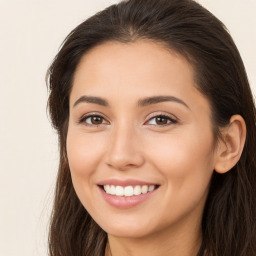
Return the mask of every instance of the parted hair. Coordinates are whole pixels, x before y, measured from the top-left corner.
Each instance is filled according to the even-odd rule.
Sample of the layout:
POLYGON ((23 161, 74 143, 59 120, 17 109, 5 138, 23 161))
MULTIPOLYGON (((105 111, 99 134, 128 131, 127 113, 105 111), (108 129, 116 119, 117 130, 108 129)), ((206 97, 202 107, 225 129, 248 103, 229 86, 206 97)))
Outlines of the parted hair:
POLYGON ((208 98, 211 108, 213 133, 217 141, 220 137, 220 128, 228 125, 232 115, 238 114, 242 116, 246 122, 247 134, 245 145, 241 158, 231 170, 224 174, 213 173, 201 225, 203 237, 198 256, 256 256, 256 250, 256 114, 254 101, 242 60, 238 51, 231 37, 223 23, 199 4, 191 0, 128 0, 111 6, 89 18, 75 28, 66 38, 47 72, 47 82, 49 91, 48 108, 53 126, 58 132, 60 156, 53 208, 49 233, 49 256, 103 256, 107 241, 107 235, 90 216, 79 200, 74 190, 71 178, 66 149, 66 140, 69 116, 69 99, 74 73, 81 58, 89 50, 98 45, 108 41, 115 41, 123 43, 131 43, 137 40, 149 40, 159 43, 185 57, 192 66, 194 70, 197 89, 208 98))

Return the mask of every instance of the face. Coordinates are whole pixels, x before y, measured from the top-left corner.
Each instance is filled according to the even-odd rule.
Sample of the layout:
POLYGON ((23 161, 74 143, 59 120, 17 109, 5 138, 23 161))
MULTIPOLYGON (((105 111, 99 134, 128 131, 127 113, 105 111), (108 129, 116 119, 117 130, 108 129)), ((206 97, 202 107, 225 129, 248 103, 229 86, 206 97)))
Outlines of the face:
POLYGON ((93 219, 107 232, 115 236, 126 237, 142 237, 169 230, 170 232, 183 226, 200 225, 202 214, 215 161, 214 148, 214 143, 209 102, 196 88, 194 78, 193 69, 184 58, 156 43, 145 41, 139 41, 128 44, 109 42, 94 48, 83 56, 76 70, 72 90, 70 96, 70 113, 67 140, 67 151, 73 185, 80 200, 93 219))

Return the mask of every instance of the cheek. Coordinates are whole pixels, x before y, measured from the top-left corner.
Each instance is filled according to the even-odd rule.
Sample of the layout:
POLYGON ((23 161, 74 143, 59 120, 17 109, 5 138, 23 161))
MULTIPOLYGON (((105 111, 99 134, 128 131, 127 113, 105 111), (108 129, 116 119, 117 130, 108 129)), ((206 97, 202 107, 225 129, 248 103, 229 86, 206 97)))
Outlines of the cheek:
POLYGON ((198 134, 195 136, 191 136, 188 133, 184 135, 174 134, 167 139, 165 138, 155 141, 154 148, 149 151, 150 156, 148 157, 155 166, 155 167, 161 174, 165 181, 165 192, 161 202, 161 206, 159 207, 164 209, 162 218, 169 219, 178 219, 191 213, 196 209, 198 209, 198 215, 200 215, 204 206, 208 191, 209 185, 213 171, 213 166, 212 139, 209 132, 209 136, 205 136, 205 134, 198 134), (170 218, 170 212, 172 213, 170 218))
POLYGON ((81 176, 87 176, 89 177, 91 173, 95 170, 100 161, 103 149, 102 137, 98 136, 94 136, 90 134, 84 134, 80 131, 76 131, 71 128, 68 133, 67 138, 67 153, 70 169, 72 175, 81 176))
POLYGON ((198 190, 198 193, 201 193, 208 187, 214 167, 213 140, 212 134, 210 130, 201 132, 193 127, 187 127, 186 132, 182 133, 170 134, 169 138, 162 136, 154 139, 150 142, 155 146, 148 151, 148 158, 162 174, 165 178, 170 190, 174 190, 182 192, 193 191, 198 190))
POLYGON ((67 139, 67 153, 73 186, 80 201, 88 212, 93 216, 97 210, 95 203, 92 199, 95 192, 95 188, 94 177, 98 166, 102 158, 103 146, 102 139, 103 139, 100 135, 94 136, 91 134, 85 133, 78 129, 72 127, 68 130, 67 139))
POLYGON ((149 152, 152 160, 160 164, 163 168, 158 168, 164 170, 168 169, 177 171, 177 175, 182 175, 186 172, 193 172, 197 166, 200 168, 212 168, 211 163, 213 160, 214 155, 213 152, 213 137, 210 129, 202 131, 197 127, 190 126, 192 127, 184 127, 185 132, 180 132, 169 134, 169 136, 162 136, 151 137, 151 142, 154 146, 149 152))
POLYGON ((103 144, 102 146, 101 138, 93 136, 90 134, 86 134, 73 128, 71 128, 68 133, 67 138, 67 153, 73 186, 79 199, 84 206, 89 212, 93 212, 94 206, 93 202, 90 200, 91 194, 95 189, 94 179, 95 171, 102 158, 102 153, 101 155, 103 144))

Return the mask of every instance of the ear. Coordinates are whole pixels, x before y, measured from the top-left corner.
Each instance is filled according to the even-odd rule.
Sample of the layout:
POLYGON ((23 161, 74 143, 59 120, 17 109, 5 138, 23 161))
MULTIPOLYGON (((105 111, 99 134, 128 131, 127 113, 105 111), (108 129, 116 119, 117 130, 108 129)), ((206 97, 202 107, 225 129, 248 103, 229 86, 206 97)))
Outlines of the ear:
POLYGON ((234 167, 239 160, 241 156, 244 147, 246 136, 246 125, 244 119, 239 115, 233 115, 230 120, 230 122, 228 126, 224 128, 221 132, 222 137, 218 143, 217 151, 216 152, 215 171, 219 173, 225 173, 229 171, 233 167, 234 167))

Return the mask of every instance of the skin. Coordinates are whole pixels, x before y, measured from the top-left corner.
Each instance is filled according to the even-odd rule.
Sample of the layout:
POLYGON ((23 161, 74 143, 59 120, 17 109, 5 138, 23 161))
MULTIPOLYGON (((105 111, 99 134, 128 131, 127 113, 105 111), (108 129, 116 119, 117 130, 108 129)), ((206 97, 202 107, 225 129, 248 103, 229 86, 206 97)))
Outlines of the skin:
MULTIPOLYGON (((230 168, 226 160, 235 146, 242 146, 243 142, 232 143, 232 136, 227 136, 231 142, 229 147, 223 142, 216 151, 212 129, 210 103, 196 88, 193 69, 186 59, 156 43, 143 40, 127 44, 116 42, 108 42, 94 48, 83 56, 76 70, 70 97, 70 113, 67 140, 67 152, 73 184, 79 199, 92 217, 108 234, 112 256, 122 255, 136 256, 144 254, 148 256, 164 255, 178 255, 189 256, 196 255, 201 243, 201 219, 213 171, 217 166, 223 173, 230 168), (98 186, 101 181, 110 178, 122 180, 134 179, 161 185, 148 200, 128 209, 119 209, 108 204, 102 196, 98 186), (143 98, 162 95, 176 97, 175 101, 171 100, 138 107, 138 101, 143 98), (110 106, 104 106, 79 100, 84 96, 94 96, 104 98, 110 106), (95 115, 103 117, 97 120, 90 118, 84 118, 85 115, 95 115), (170 116, 160 122, 156 117, 163 114, 170 116)), ((231 129, 235 137, 244 128, 242 121, 237 116, 231 129)), ((111 255, 108 248, 105 255, 111 255)))

